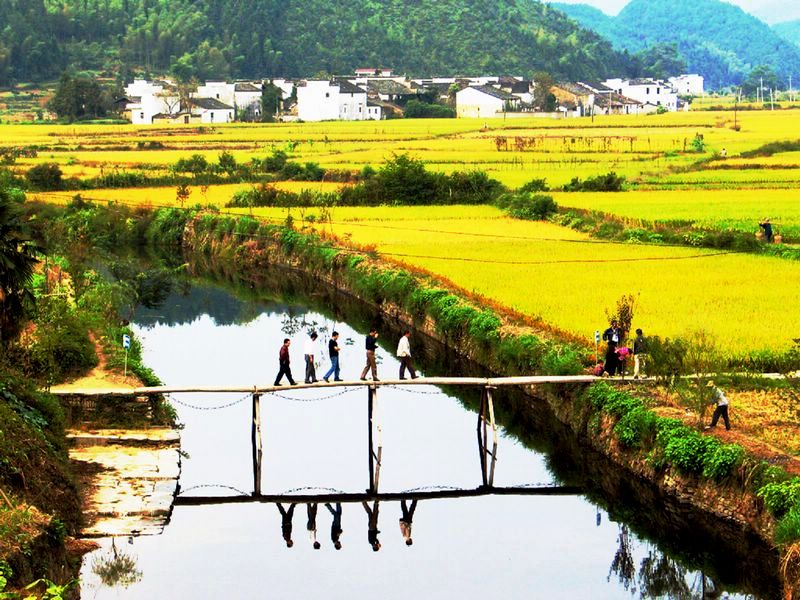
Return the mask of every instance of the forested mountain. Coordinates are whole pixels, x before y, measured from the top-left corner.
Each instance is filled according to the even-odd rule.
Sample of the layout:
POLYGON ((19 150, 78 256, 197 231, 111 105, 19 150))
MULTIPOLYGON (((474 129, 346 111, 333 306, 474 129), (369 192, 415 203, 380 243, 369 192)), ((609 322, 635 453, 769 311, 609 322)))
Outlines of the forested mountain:
POLYGON ((0 0, 0 82, 56 78, 66 67, 127 75, 130 71, 200 77, 310 76, 320 72, 349 73, 354 67, 385 66, 410 75, 443 75, 489 73, 529 74, 542 69, 557 77, 586 78, 628 73, 632 63, 630 57, 615 51, 595 33, 582 29, 563 14, 535 0, 350 0, 70 0, 0 0))
POLYGON ((654 44, 675 42, 690 71, 704 75, 710 88, 740 83, 753 68, 760 65, 769 65, 785 81, 791 75, 800 76, 800 49, 782 39, 764 23, 735 6, 719 0, 633 0, 615 17, 609 17, 587 6, 562 4, 553 5, 571 16, 584 26, 592 29, 611 40, 615 47, 635 52, 654 44))
POLYGON ((800 20, 795 20, 786 22, 774 24, 772 28, 779 36, 797 46, 800 46, 800 20))

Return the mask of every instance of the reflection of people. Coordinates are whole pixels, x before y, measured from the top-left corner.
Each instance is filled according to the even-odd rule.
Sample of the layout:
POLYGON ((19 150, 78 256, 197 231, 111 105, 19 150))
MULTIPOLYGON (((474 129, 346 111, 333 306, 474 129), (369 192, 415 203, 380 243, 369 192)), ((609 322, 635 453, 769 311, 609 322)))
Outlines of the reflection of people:
POLYGON ((633 342, 634 368, 634 379, 638 379, 641 371, 646 361, 647 343, 643 335, 643 330, 639 327, 636 331, 636 336, 633 342))
POLYGON ((711 425, 706 427, 706 429, 715 428, 720 416, 722 417, 725 424, 726 430, 730 430, 730 425, 728 413, 728 405, 729 403, 727 398, 720 389, 716 387, 714 381, 710 380, 707 384, 707 387, 712 388, 711 404, 716 404, 716 408, 713 414, 711 425))
POLYGON ((411 352, 409 338, 410 340, 410 331, 406 330, 400 338, 397 349, 396 354, 400 361, 399 378, 401 380, 405 379, 405 372, 407 368, 412 379, 415 379, 417 376, 412 364, 411 352))
POLYGON ((609 328, 604 331, 602 339, 607 342, 607 349, 605 357, 604 369, 611 376, 615 375, 619 366, 619 360, 616 352, 617 344, 621 342, 622 336, 621 330, 619 329, 617 320, 612 320, 609 328))
POLYGON ((292 520, 295 507, 295 503, 291 503, 288 510, 284 509, 281 503, 276 503, 277 506, 281 514, 282 520, 281 528, 282 530, 282 535, 288 548, 293 547, 292 534, 292 520))
POLYGON ((772 226, 769 218, 764 218, 762 222, 759 223, 760 228, 762 228, 764 233, 764 240, 769 243, 773 243, 773 235, 772 226))
POLYGON ((328 344, 330 360, 331 360, 331 366, 330 368, 323 378, 327 383, 332 373, 334 376, 334 381, 342 381, 340 377, 339 354, 340 350, 338 344, 339 333, 334 330, 328 344))
POLYGON ((339 550, 341 547, 340 537, 343 532, 341 526, 342 507, 341 503, 337 502, 335 511, 330 503, 326 503, 326 507, 332 515, 333 517, 331 528, 331 539, 334 545, 335 549, 339 550))
POLYGON ((307 514, 308 518, 307 525, 307 529, 314 549, 320 549, 321 545, 317 540, 317 531, 316 520, 318 505, 317 503, 307 503, 307 514))
POLYGON ((405 540, 406 545, 409 546, 413 544, 411 533, 413 517, 417 503, 416 499, 412 500, 410 508, 407 506, 405 498, 401 502, 402 515, 399 521, 400 529, 402 535, 405 540))
POLYGON ((371 509, 367 502, 363 501, 362 503, 368 515, 368 541, 374 552, 380 551, 381 545, 377 537, 380 532, 378 529, 379 501, 375 500, 371 509))
POLYGON ((276 378, 274 385, 277 386, 281 385, 280 381, 285 374, 291 385, 296 385, 291 373, 289 347, 291 342, 289 338, 285 338, 282 346, 279 352, 279 372, 276 378))
POLYGON ((366 365, 363 370, 360 377, 362 381, 366 380, 367 373, 371 368, 373 380, 378 382, 376 358, 375 354, 377 347, 377 340, 378 334, 376 328, 372 327, 365 340, 366 356, 366 365))
POLYGON ((304 349, 305 363, 305 383, 316 383, 317 381, 315 366, 315 361, 317 354, 317 341, 318 336, 316 332, 312 332, 307 340, 306 340, 304 349))

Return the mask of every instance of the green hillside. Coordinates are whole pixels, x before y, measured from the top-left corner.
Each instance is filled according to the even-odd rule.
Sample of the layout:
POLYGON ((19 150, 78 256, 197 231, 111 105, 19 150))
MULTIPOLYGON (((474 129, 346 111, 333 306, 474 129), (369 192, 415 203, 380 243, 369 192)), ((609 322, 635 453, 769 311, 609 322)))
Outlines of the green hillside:
POLYGON ((785 40, 797 46, 800 46, 800 20, 796 20, 775 24, 771 27, 777 34, 785 40))
POLYGON ((635 52, 655 44, 674 43, 687 63, 688 70, 704 75, 710 88, 740 83, 753 68, 761 64, 771 66, 783 81, 788 80, 789 74, 797 77, 800 72, 800 50, 780 37, 766 24, 735 6, 719 0, 632 0, 616 17, 598 16, 594 10, 581 5, 553 4, 584 26, 608 37, 617 48, 635 52))
POLYGON ((310 76, 320 72, 347 73, 361 66, 386 66, 410 75, 439 75, 501 73, 528 75, 536 70, 548 70, 557 77, 588 78, 628 72, 631 58, 614 51, 607 42, 546 5, 530 0, 420 0, 411 4, 402 0, 173 0, 0 0, 0 83, 57 77, 66 67, 129 76, 131 71, 149 74, 175 73, 203 78, 274 76, 310 76))

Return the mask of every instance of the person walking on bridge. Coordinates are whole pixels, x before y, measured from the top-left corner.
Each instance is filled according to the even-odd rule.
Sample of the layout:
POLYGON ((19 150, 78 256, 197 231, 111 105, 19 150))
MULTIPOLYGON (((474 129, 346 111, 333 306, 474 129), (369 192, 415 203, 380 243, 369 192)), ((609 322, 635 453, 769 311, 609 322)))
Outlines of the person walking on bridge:
POLYGON ((331 528, 331 539, 336 550, 340 550, 342 546, 340 541, 340 537, 343 532, 341 524, 342 512, 342 506, 340 502, 337 502, 335 511, 329 502, 324 505, 332 515, 333 518, 331 528))
POLYGON ((280 382, 285 374, 291 385, 297 385, 293 378, 291 373, 289 347, 292 341, 288 338, 285 338, 279 352, 279 371, 274 384, 276 386, 281 386, 280 382))
POLYGON ((338 341, 339 333, 334 330, 328 344, 329 354, 331 362, 331 366, 330 368, 323 378, 325 382, 329 382, 329 379, 332 374, 334 375, 334 381, 342 381, 340 374, 339 355, 340 349, 338 345, 338 341))
POLYGON ((380 532, 378 529, 379 501, 375 499, 372 509, 366 501, 362 501, 362 503, 368 516, 368 541, 374 552, 380 551, 381 545, 377 537, 380 532))
POLYGON ((399 521, 400 530, 407 546, 411 546, 413 542, 411 535, 412 524, 414 512, 417 504, 417 499, 412 500, 410 507, 407 504, 405 499, 401 499, 401 507, 402 515, 399 521))
POLYGON ((317 503, 307 503, 307 514, 308 518, 307 525, 307 530, 312 543, 313 548, 317 550, 321 548, 321 544, 317 539, 317 530, 316 521, 318 505, 317 503))
POLYGON ((288 510, 283 507, 281 503, 276 503, 282 518, 281 530, 282 528, 282 535, 286 543, 287 548, 291 548, 293 546, 292 535, 292 520, 295 507, 295 503, 291 503, 288 510))
POLYGON ((360 380, 366 381, 366 375, 371 368, 373 381, 379 381, 377 374, 377 366, 375 354, 377 347, 377 342, 378 334, 376 328, 372 327, 365 339, 366 357, 366 365, 361 373, 360 380))
POLYGON ((413 367, 411 355, 410 342, 410 330, 405 330, 399 341, 396 353, 397 356, 400 361, 399 379, 404 380, 405 378, 405 372, 407 368, 412 379, 416 379, 417 376, 413 367))
POLYGON ((315 361, 318 353, 317 346, 317 340, 318 336, 316 332, 312 332, 307 340, 306 340, 304 349, 305 365, 305 384, 316 383, 317 381, 315 366, 315 361))

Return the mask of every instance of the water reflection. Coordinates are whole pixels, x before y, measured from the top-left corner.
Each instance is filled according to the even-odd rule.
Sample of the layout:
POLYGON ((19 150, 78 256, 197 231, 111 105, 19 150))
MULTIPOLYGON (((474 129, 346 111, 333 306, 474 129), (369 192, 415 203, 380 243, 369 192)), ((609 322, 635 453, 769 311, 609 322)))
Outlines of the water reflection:
MULTIPOLYGON (((493 493, 485 493, 482 469, 475 465, 476 423, 483 402, 481 390, 421 389, 412 394, 400 389, 380 391, 381 444, 374 429, 375 458, 366 445, 364 390, 313 403, 314 392, 291 391, 296 401, 265 398, 263 490, 259 501, 249 491, 240 502, 201 504, 188 488, 213 481, 244 490, 252 489, 251 444, 246 435, 253 413, 246 402, 222 411, 179 410, 186 427, 182 444, 192 457, 184 466, 181 497, 162 537, 135 539, 142 579, 125 592, 104 592, 98 576, 84 572, 85 589, 98 598, 135 598, 180 596, 198 598, 228 597, 233 585, 238 597, 324 597, 447 598, 488 594, 544 598, 701 597, 722 590, 734 597, 773 597, 776 593, 774 554, 754 539, 690 511, 596 455, 534 399, 508 391, 494 397, 500 454, 493 493), (327 507, 306 527, 313 542, 286 550, 281 511, 270 505, 279 501, 287 513, 292 503, 327 507), (551 481, 581 489, 586 497, 502 494, 529 481, 551 481), (312 532, 331 523, 330 542, 315 552, 312 532), (384 521, 400 517, 400 536, 380 532, 379 511, 384 521), (298 488, 364 490, 373 486, 376 493, 333 491, 324 495, 297 493, 298 488), (368 478, 363 458, 368 455, 375 473, 368 478), (424 510, 415 512, 415 502, 424 501, 424 510)), ((344 378, 356 376, 363 365, 361 343, 370 325, 378 323, 384 367, 396 373, 395 346, 401 332, 399 324, 376 319, 375 310, 334 297, 324 286, 309 286, 284 274, 264 274, 270 281, 253 281, 255 288, 276 290, 253 297, 253 303, 227 298, 224 310, 190 313, 225 292, 212 286, 193 291, 186 315, 169 307, 176 293, 157 314, 172 314, 179 324, 169 327, 151 318, 142 330, 147 361, 169 385, 214 383, 251 380, 253 372, 273 376, 272 340, 310 331, 341 331, 344 378), (212 313, 231 320, 220 326, 212 313)), ((425 374, 486 375, 480 367, 456 360, 447 349, 421 337, 414 339, 415 360, 425 374)), ((480 442, 490 470, 494 436, 489 423, 486 436, 480 427, 480 442)), ((196 397, 186 403, 209 406, 209 398, 196 397)))

